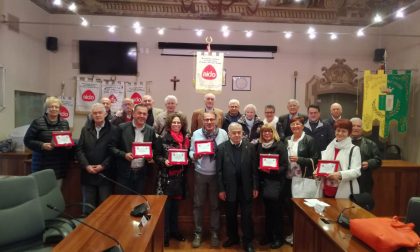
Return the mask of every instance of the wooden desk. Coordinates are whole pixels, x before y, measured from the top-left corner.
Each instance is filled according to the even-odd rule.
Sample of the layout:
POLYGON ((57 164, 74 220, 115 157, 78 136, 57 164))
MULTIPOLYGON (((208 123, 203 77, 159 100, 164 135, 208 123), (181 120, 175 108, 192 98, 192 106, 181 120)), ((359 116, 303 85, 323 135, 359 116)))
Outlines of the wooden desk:
POLYGON ((372 212, 378 216, 406 216, 408 200, 414 196, 420 196, 420 165, 406 161, 400 160, 383 160, 382 165, 379 169, 373 172, 374 185, 372 193, 375 201, 375 206, 372 212))
POLYGON ((336 221, 339 214, 344 208, 354 206, 356 207, 345 211, 345 215, 354 218, 366 218, 375 217, 374 215, 348 200, 349 199, 330 199, 324 198, 319 200, 321 200, 331 205, 325 209, 324 213, 325 217, 323 218, 330 220, 330 224, 326 224, 320 219, 320 215, 315 212, 314 208, 308 206, 304 203, 304 199, 291 199, 294 203, 294 240, 293 251, 320 251, 324 252, 349 251, 355 251, 359 252, 364 251, 373 251, 366 245, 357 239, 352 237, 349 229, 340 226, 336 221))
POLYGON ((27 175, 31 173, 31 168, 26 165, 25 164, 25 160, 30 159, 32 155, 33 154, 30 151, 26 152, 16 152, 4 153, 0 153, 0 175, 5 175, 22 176, 27 175))
MULTIPOLYGON (((85 222, 114 237, 120 242, 125 252, 136 251, 163 251, 164 221, 164 207, 167 196, 150 195, 146 196, 151 206, 150 213, 152 217, 146 226, 144 227, 141 235, 139 234, 138 223, 140 218, 130 216, 130 211, 137 205, 145 201, 140 197, 133 195, 112 195, 104 202, 91 214, 85 220, 85 222)), ((54 247, 54 251, 61 252, 70 252, 81 251, 86 252, 101 251, 114 245, 116 243, 99 233, 81 224, 62 241, 54 247)))

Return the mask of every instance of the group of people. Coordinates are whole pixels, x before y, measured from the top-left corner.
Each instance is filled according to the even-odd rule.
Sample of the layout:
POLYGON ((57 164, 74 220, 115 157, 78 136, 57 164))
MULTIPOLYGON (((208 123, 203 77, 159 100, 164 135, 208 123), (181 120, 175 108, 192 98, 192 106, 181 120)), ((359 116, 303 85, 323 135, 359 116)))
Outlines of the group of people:
MULTIPOLYGON (((194 168, 193 213, 194 223, 193 248, 200 248, 203 237, 203 207, 208 198, 210 207, 210 246, 220 247, 220 203, 224 204, 226 216, 226 227, 228 239, 223 243, 223 247, 230 247, 241 242, 245 251, 254 251, 253 242, 254 235, 252 213, 253 199, 262 197, 265 207, 265 236, 260 240, 261 245, 270 245, 273 249, 281 247, 285 241, 293 245, 293 233, 286 237, 283 221, 283 209, 291 220, 293 213, 290 200, 292 196, 291 181, 294 176, 315 178, 318 160, 336 160, 340 163, 339 170, 321 178, 323 197, 349 198, 350 193, 371 192, 373 186, 372 171, 381 166, 381 156, 375 143, 362 135, 360 118, 341 119, 342 107, 337 102, 331 105, 330 117, 324 121, 320 119, 320 108, 316 105, 308 105, 307 116, 299 113, 299 102, 291 98, 287 104, 288 114, 276 117, 274 105, 264 106, 264 120, 258 116, 256 106, 252 104, 245 105, 242 115, 240 108, 240 102, 236 99, 230 99, 226 113, 215 107, 215 94, 207 93, 204 97, 204 107, 193 111, 189 129, 186 115, 177 109, 178 99, 170 94, 165 99, 165 110, 155 108, 153 98, 146 94, 140 104, 135 105, 130 98, 123 99, 121 111, 110 112, 111 103, 108 98, 103 98, 100 103, 94 104, 75 148, 75 155, 80 164, 83 201, 97 206, 113 193, 113 184, 98 174, 114 178, 130 190, 116 186, 115 194, 144 193, 147 178, 152 169, 157 169, 156 194, 169 195, 165 207, 165 246, 169 246, 169 239, 185 240, 178 227, 178 208, 186 196, 185 175, 188 165, 172 164, 169 159, 169 149, 185 149, 194 168), (137 158, 132 152, 132 143, 147 142, 152 144, 153 158, 137 158), (260 160, 264 153, 277 155, 278 163, 274 170, 261 169, 260 160), (195 143, 203 140, 211 142, 214 149, 208 154, 202 154, 195 143), (239 236, 237 218, 238 209, 240 207, 242 240, 239 236)), ((25 145, 32 150, 32 171, 51 168, 55 171, 57 179, 61 183, 72 155, 72 147, 56 147, 52 140, 52 132, 69 130, 69 124, 59 116, 61 101, 55 97, 48 97, 45 103, 45 114, 32 122, 24 138, 25 145)), ((90 209, 84 209, 84 213, 88 214, 90 209)))

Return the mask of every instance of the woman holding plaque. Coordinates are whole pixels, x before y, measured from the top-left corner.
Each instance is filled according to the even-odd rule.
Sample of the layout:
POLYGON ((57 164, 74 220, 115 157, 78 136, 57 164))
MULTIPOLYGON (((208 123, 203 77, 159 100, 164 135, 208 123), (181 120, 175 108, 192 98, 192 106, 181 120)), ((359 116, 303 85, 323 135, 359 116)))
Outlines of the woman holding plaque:
POLYGON ((359 185, 357 179, 361 174, 361 156, 359 147, 354 145, 350 136, 352 132, 352 124, 350 120, 346 119, 339 119, 334 123, 335 133, 335 138, 322 153, 322 160, 316 172, 322 179, 323 191, 324 197, 335 198, 349 198, 351 193, 358 194, 359 192, 359 185), (337 170, 322 176, 323 162, 327 163, 331 161, 338 161, 337 170))
POLYGON ((67 147, 56 147, 52 138, 53 132, 64 131, 69 131, 69 126, 68 122, 60 117, 60 108, 62 104, 61 100, 52 96, 47 98, 44 104, 45 114, 41 117, 32 121, 32 122, 27 131, 24 138, 24 142, 25 146, 32 150, 32 161, 31 168, 32 172, 47 169, 53 169, 59 184, 61 187, 62 180, 65 176, 71 155, 71 148, 67 147))
POLYGON ((161 136, 162 151, 158 154, 157 159, 159 167, 159 172, 157 190, 157 195, 168 195, 168 199, 165 206, 165 220, 164 243, 165 246, 169 246, 169 238, 172 237, 179 241, 185 241, 184 236, 178 231, 178 217, 179 201, 185 197, 185 180, 184 175, 186 168, 186 164, 180 164, 188 162, 188 151, 190 143, 189 136, 187 133, 187 125, 185 117, 178 113, 172 113, 167 117, 164 130, 161 136))
POLYGON ((288 167, 288 159, 286 147, 280 140, 280 138, 277 132, 273 126, 269 124, 264 124, 261 128, 259 142, 256 147, 257 153, 259 160, 259 176, 262 189, 262 196, 265 207, 265 236, 260 242, 261 245, 266 245, 270 243, 272 249, 280 248, 283 243, 283 226, 282 217, 283 219, 282 202, 283 192, 285 185, 286 175, 286 171, 288 167))
MULTIPOLYGON (((292 225, 293 221, 293 211, 291 199, 292 197, 292 192, 291 188, 292 184, 292 180, 293 176, 300 177, 312 178, 314 170, 320 155, 314 140, 311 136, 305 134, 304 129, 304 117, 299 116, 294 118, 290 119, 290 126, 292 133, 292 135, 286 138, 287 149, 289 158, 290 166, 287 172, 286 187, 284 191, 285 193, 285 208, 289 217, 290 224, 292 225)), ((293 233, 285 238, 286 242, 293 244, 293 233)))

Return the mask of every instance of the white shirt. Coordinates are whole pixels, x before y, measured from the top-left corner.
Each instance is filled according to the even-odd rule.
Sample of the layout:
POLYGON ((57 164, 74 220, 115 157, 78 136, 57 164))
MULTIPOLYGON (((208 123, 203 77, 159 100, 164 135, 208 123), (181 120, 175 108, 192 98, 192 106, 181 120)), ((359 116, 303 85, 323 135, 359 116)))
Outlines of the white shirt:
MULTIPOLYGON (((140 128, 136 127, 136 126, 133 121, 133 126, 135 129, 135 138, 134 142, 143 142, 144 140, 144 135, 142 131, 144 130, 145 125, 142 125, 144 126, 140 128)), ((141 168, 144 166, 145 160, 144 158, 136 158, 131 161, 131 168, 135 169, 140 168, 141 168)))

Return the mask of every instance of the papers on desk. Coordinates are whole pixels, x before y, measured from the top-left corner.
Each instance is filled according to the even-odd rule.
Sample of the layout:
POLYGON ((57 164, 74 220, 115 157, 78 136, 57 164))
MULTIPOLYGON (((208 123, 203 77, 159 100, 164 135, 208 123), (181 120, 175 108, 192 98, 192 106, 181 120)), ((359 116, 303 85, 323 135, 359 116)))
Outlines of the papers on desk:
POLYGON ((304 204, 308 205, 310 207, 314 207, 316 205, 320 205, 326 207, 330 206, 330 205, 324 202, 317 199, 305 199, 304 202, 304 204))

